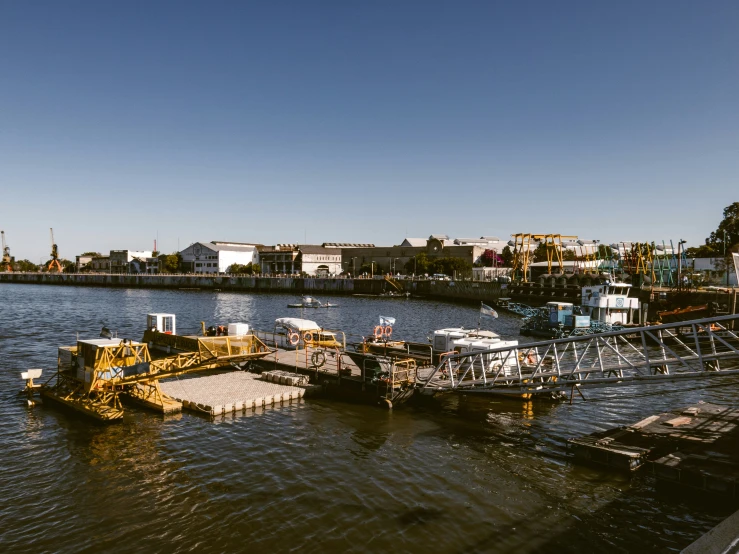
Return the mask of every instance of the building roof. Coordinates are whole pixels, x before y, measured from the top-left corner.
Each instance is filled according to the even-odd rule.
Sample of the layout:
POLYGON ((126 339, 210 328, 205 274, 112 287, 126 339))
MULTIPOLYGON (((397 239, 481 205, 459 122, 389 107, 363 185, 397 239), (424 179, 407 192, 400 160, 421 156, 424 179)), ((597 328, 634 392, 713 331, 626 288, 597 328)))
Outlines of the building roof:
POLYGON ((206 242, 198 241, 186 247, 186 249, 191 247, 196 244, 200 244, 202 246, 214 251, 226 251, 249 252, 255 251, 258 247, 252 244, 217 242, 206 242))
POLYGON ((450 240, 448 235, 436 235, 432 234, 431 236, 430 234, 429 240, 434 239, 442 241, 450 240))
POLYGON ((402 242, 400 246, 421 247, 425 247, 427 244, 427 239, 421 238, 405 238, 403 242, 402 242))
POLYGON ((336 248, 326 248, 322 246, 316 245, 301 245, 297 247, 299 251, 304 254, 336 254, 337 250, 336 248))
POLYGON ((322 246, 326 248, 371 248, 376 246, 371 243, 323 243, 322 246))
POLYGON ((199 243, 215 251, 231 251, 250 252, 256 250, 256 245, 250 244, 236 243, 214 242, 207 243, 199 243))
POLYGON ((244 243, 229 241, 210 241, 210 243, 216 245, 237 246, 256 246, 256 244, 254 243, 244 243))

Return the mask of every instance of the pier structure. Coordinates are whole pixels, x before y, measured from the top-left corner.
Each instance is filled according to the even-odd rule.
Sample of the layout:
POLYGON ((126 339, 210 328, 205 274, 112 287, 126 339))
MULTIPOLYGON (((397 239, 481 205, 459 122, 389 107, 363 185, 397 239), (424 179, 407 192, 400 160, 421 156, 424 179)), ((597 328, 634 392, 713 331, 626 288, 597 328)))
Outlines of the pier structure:
POLYGON ((739 319, 739 314, 661 325, 626 329, 618 331, 537 342, 470 353, 448 353, 422 380, 421 391, 427 394, 454 392, 520 395, 569 392, 571 399, 575 391, 587 388, 663 383, 668 381, 719 377, 739 374, 739 338, 733 329, 739 319))
POLYGON ((312 384, 320 385, 325 391, 346 398, 362 399, 383 404, 390 408, 409 399, 416 390, 419 360, 409 357, 393 355, 387 356, 330 348, 308 346, 297 350, 287 350, 279 349, 255 361, 254 364, 264 371, 280 371, 307 376, 312 384))
POLYGON ((739 501, 739 452, 736 447, 739 436, 739 410, 732 406, 700 402, 693 406, 650 416, 630 425, 600 431, 581 437, 572 438, 567 441, 568 452, 576 461, 629 472, 645 469, 654 476, 658 485, 667 489, 710 496, 730 502, 739 501))

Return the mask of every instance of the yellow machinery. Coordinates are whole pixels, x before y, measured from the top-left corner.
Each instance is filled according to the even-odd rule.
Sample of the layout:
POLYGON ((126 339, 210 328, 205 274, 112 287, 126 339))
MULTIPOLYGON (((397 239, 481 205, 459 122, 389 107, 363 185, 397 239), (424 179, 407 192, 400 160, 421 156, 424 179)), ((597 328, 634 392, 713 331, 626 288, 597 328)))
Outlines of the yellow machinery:
POLYGON ((10 255, 10 248, 6 244, 4 231, 0 231, 0 234, 2 238, 2 271, 13 272, 14 259, 10 255))
POLYGON ((575 257, 579 271, 585 274, 599 274, 598 251, 598 245, 597 241, 586 241, 578 239, 574 247, 575 253, 575 257))
POLYGON ((51 272, 55 271, 60 273, 63 271, 58 255, 58 249, 57 245, 54 241, 53 228, 50 228, 51 246, 51 258, 46 271, 51 272))
POLYGON ((57 402, 103 422, 119 421, 124 414, 120 399, 121 395, 146 407, 165 413, 181 412, 182 404, 161 393, 158 380, 195 371, 218 368, 265 356, 271 351, 254 335, 239 337, 208 337, 198 338, 197 350, 181 353, 156 360, 151 359, 147 344, 119 339, 105 339, 79 340, 76 346, 59 348, 57 373, 46 385, 38 386, 30 382, 26 389, 31 403, 34 391, 39 390, 42 398, 57 402))
POLYGON ((572 236, 556 234, 539 234, 520 233, 512 235, 513 239, 513 275, 521 274, 521 280, 528 283, 528 275, 529 267, 533 260, 533 251, 541 244, 545 244, 548 266, 548 273, 551 275, 554 261, 558 264, 561 272, 564 272, 563 253, 563 240, 577 240, 578 236, 572 236))

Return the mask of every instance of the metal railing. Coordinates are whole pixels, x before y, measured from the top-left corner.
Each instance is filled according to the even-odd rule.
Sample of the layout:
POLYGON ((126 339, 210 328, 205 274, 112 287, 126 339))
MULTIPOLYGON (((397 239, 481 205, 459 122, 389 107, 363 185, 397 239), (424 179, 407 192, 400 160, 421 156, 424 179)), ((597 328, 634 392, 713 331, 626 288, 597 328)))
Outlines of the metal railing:
POLYGON ((447 354, 423 381, 422 389, 427 393, 461 390, 515 395, 554 391, 563 391, 577 387, 598 387, 652 383, 670 380, 722 376, 739 374, 739 338, 734 330, 739 322, 739 314, 677 323, 628 329, 619 331, 524 344, 513 347, 495 348, 479 352, 447 354))

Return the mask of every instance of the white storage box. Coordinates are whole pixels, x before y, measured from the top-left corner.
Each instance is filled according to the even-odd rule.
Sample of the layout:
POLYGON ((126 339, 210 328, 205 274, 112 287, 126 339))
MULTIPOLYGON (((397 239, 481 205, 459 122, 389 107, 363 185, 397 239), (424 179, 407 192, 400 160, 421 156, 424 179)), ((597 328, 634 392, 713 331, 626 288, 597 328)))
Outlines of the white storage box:
POLYGON ((249 330, 248 324, 244 323, 229 323, 228 326, 228 336, 242 336, 248 334, 249 330))

